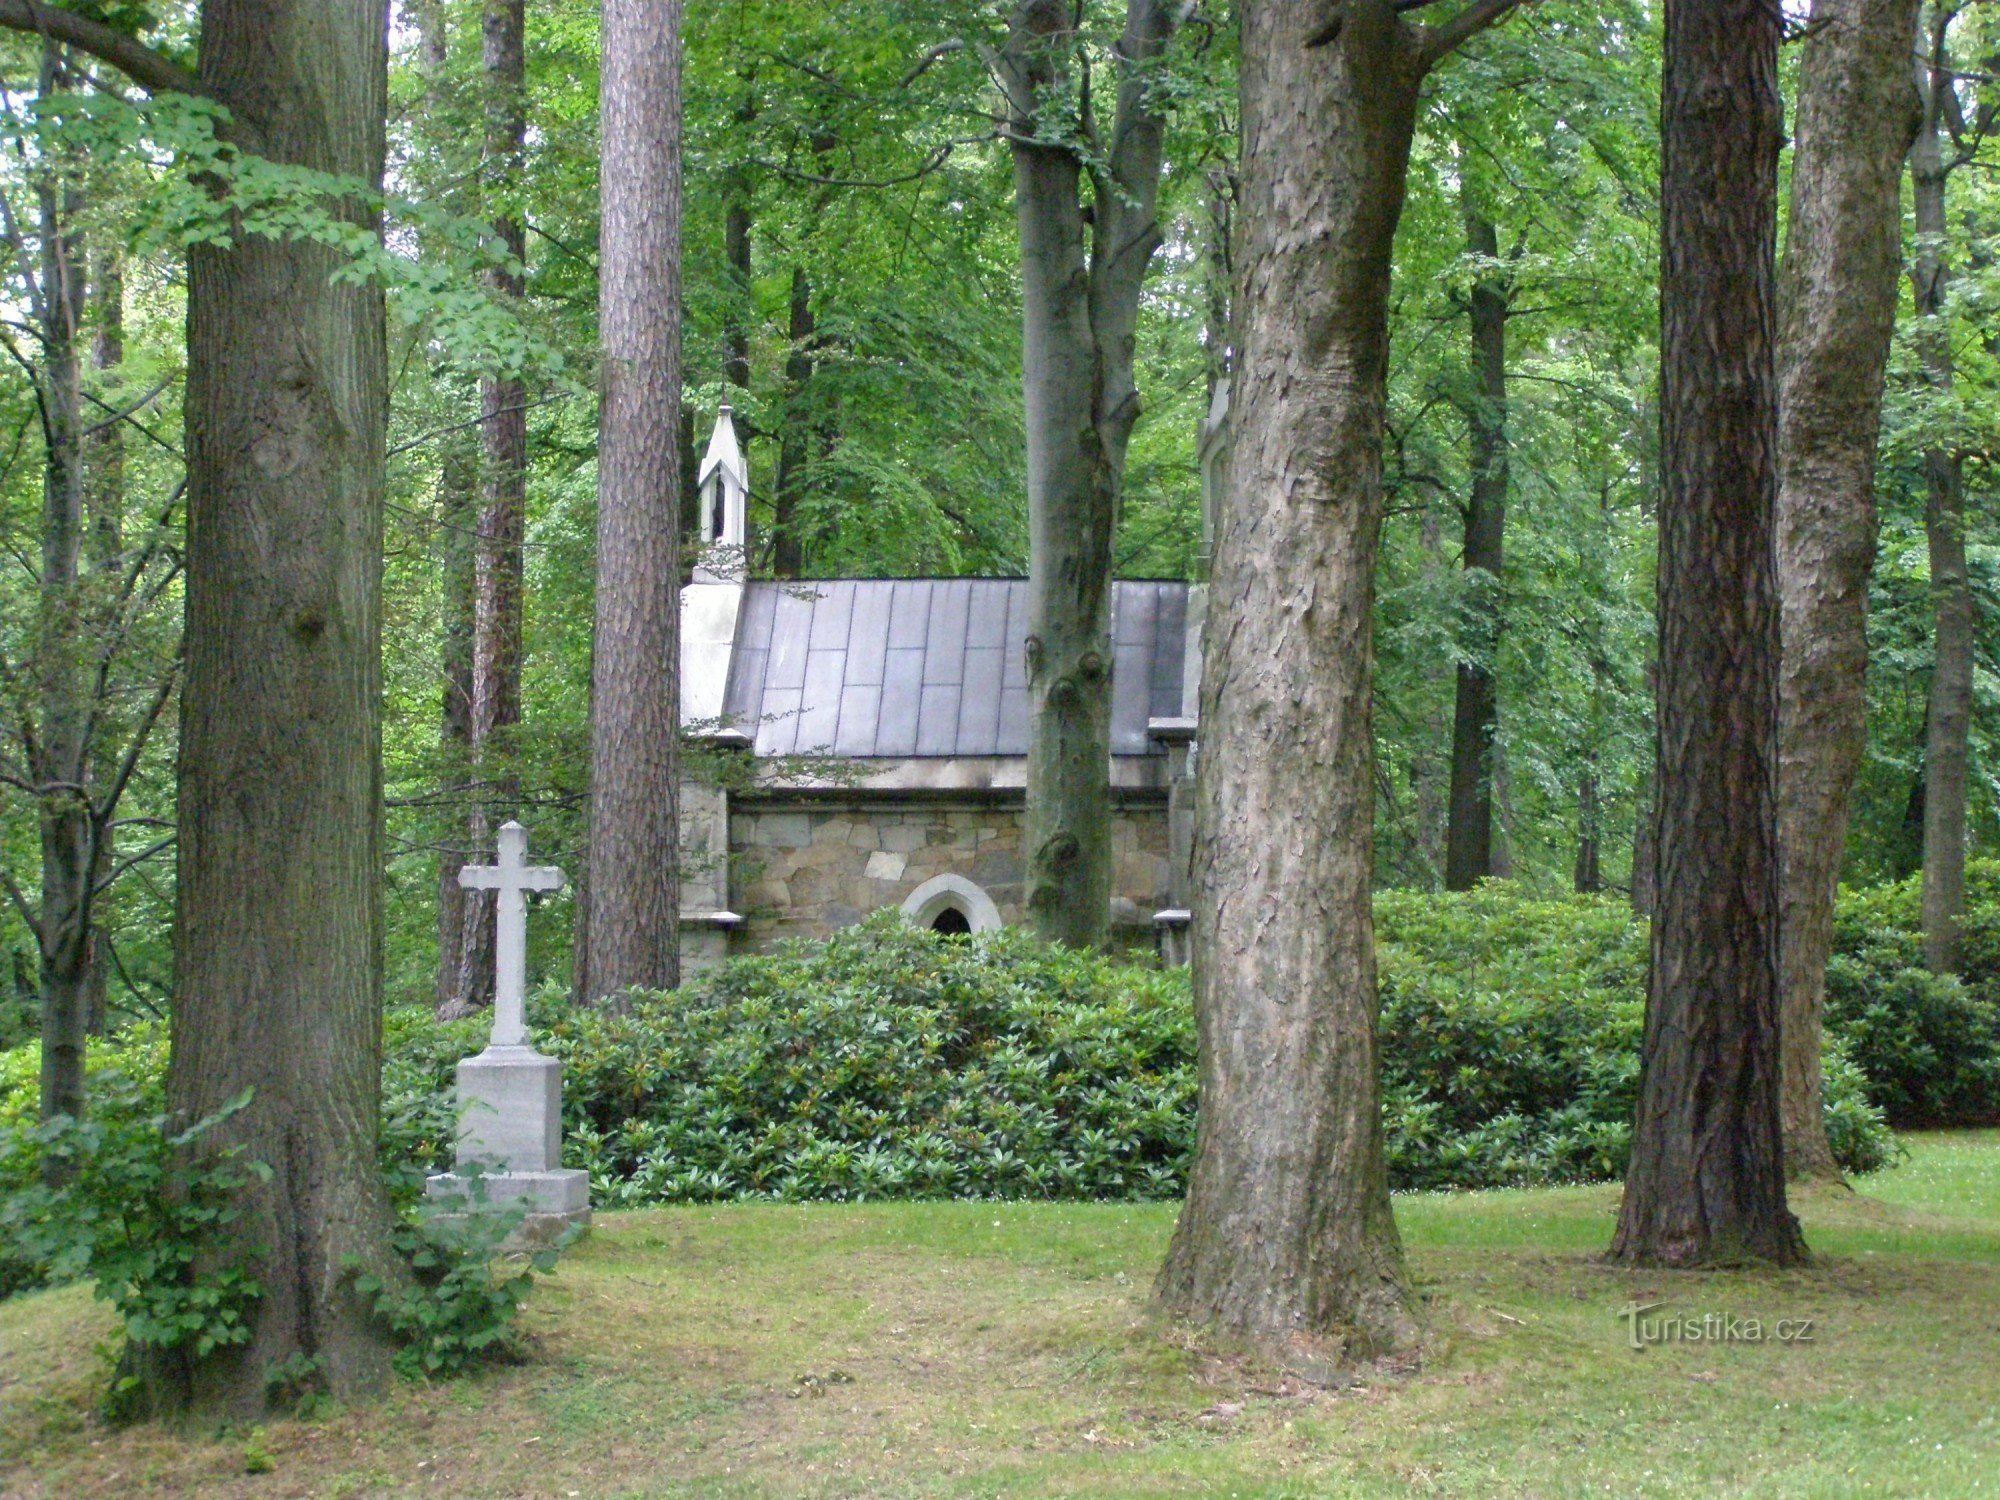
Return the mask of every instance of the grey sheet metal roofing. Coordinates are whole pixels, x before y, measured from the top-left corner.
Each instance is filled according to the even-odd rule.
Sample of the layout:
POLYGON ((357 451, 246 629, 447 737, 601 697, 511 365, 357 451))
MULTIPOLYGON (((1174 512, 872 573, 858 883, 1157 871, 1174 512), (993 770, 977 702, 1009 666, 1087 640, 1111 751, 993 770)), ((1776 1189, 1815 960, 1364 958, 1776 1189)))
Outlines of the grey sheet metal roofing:
MULTIPOLYGON (((755 581, 746 585, 725 701, 726 719, 755 736, 755 753, 765 756, 828 750, 849 757, 1018 757, 1027 753, 1028 719, 1024 650, 1027 627, 1027 583, 1010 579, 755 581)), ((1147 734, 1147 718, 1180 714, 1188 584, 1177 582, 1118 582, 1113 596, 1113 753, 1124 757, 1159 753, 1147 734)))

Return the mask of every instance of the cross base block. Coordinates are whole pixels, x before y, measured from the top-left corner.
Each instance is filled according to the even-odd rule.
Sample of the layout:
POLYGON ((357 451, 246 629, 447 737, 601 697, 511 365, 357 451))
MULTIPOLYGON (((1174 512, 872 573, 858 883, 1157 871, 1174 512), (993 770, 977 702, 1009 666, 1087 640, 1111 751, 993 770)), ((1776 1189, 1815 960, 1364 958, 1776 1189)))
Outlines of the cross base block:
POLYGON ((488 1211, 525 1208, 525 1215, 502 1246, 508 1251, 537 1249, 552 1244, 570 1227, 589 1227, 591 1216, 588 1173, 580 1169, 559 1169, 550 1171, 485 1173, 475 1177, 453 1173, 432 1175, 427 1182, 426 1195, 439 1203, 446 1221, 470 1215, 476 1208, 488 1211))

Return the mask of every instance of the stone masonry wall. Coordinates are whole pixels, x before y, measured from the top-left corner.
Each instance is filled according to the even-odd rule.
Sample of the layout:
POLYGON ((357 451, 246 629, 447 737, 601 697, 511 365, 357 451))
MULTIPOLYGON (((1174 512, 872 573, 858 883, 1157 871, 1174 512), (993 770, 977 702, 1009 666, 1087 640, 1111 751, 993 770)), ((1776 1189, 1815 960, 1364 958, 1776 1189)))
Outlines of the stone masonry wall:
MULTIPOLYGON (((755 951, 782 937, 825 935, 884 907, 897 908, 912 891, 938 874, 956 873, 983 888, 1009 925, 1022 920, 1021 810, 1018 806, 960 808, 858 805, 731 811, 730 845, 735 908, 747 919, 730 944, 734 951, 755 951)), ((1114 921, 1136 941, 1151 943, 1151 914, 1169 904, 1169 839, 1166 807, 1135 804, 1114 811, 1114 921)))

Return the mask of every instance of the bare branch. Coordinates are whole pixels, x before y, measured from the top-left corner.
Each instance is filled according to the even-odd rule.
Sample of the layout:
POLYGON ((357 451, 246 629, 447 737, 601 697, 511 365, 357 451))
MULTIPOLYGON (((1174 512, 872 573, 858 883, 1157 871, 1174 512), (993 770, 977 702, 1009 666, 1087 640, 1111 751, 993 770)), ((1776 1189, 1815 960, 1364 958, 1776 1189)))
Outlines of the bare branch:
POLYGON ((1479 33, 1500 21, 1525 0, 1475 0, 1445 22, 1429 28, 1425 46, 1425 57, 1433 64, 1479 33))
POLYGON ((39 945, 40 927, 38 915, 30 906, 11 874, 4 866, 0 866, 0 881, 4 881, 5 892, 25 924, 37 937, 39 945))
POLYGON ((176 685, 182 659, 181 652, 177 650, 175 656, 127 745, 115 778, 100 800, 97 815, 100 822, 107 821, 115 809, 136 769, 148 739, 176 685))
POLYGON ((118 69, 150 93, 175 92, 199 96, 205 93, 194 74, 164 55, 112 27, 59 7, 43 4, 36 0, 0 0, 0 26, 71 46, 118 69))
POLYGON ((93 888, 93 895, 102 895, 120 878, 132 869, 177 843, 177 834, 169 834, 135 854, 116 863, 93 888))
POLYGON ((148 391, 123 407, 85 428, 78 435, 79 440, 91 438, 133 415, 148 405, 169 387, 176 377, 170 374, 162 379, 148 391))

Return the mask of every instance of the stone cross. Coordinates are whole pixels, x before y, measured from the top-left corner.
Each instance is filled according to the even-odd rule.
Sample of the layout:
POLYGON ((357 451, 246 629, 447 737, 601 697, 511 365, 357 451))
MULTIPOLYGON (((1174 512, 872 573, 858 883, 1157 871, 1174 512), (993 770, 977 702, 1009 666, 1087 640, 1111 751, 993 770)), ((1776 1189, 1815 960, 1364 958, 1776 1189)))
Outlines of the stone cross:
POLYGON ((521 823, 509 820, 498 830, 498 857, 495 866, 464 866, 459 873, 459 884, 467 890, 492 889, 497 894, 494 1020, 491 1043, 494 1048, 527 1046, 525 1020, 526 932, 526 891, 559 891, 565 882, 560 868, 526 864, 527 834, 521 823))

